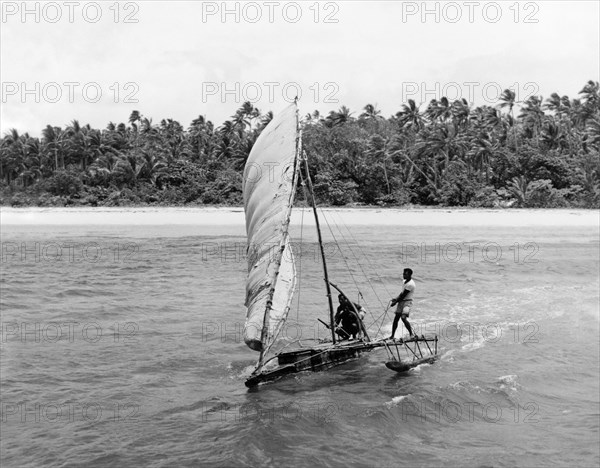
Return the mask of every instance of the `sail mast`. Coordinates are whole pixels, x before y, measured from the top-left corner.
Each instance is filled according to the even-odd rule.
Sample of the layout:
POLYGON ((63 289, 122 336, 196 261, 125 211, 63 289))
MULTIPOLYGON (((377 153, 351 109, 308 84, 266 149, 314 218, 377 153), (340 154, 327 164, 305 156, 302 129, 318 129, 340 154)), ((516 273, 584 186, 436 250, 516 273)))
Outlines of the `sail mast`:
POLYGON ((336 341, 334 323, 334 317, 332 297, 327 268, 320 227, 315 198, 307 160, 306 153, 303 151, 303 158, 305 165, 305 169, 308 188, 311 198, 311 202, 315 219, 319 245, 321 254, 324 274, 324 279, 327 293, 330 315, 330 328, 332 336, 332 340, 335 345, 336 341))

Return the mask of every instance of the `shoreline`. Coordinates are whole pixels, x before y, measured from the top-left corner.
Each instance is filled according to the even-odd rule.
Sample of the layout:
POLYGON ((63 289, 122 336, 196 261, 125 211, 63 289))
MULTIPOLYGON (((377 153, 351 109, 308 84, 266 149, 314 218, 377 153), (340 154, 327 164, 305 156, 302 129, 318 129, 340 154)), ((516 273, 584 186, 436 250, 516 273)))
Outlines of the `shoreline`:
MULTIPOLYGON (((392 207, 344 207, 336 208, 328 207, 320 208, 319 212, 347 223, 358 225, 383 225, 458 226, 462 225, 485 226, 586 226, 599 228, 600 222, 600 214, 597 210, 561 208, 557 209, 483 208, 456 207, 450 208, 425 207, 418 206, 402 208, 392 207)), ((155 207, 141 206, 134 207, 0 207, 0 224, 4 226, 11 225, 241 225, 245 224, 243 206, 216 207, 155 207)), ((304 224, 313 225, 312 208, 294 208, 292 215, 292 224, 300 224, 304 210, 304 224)))

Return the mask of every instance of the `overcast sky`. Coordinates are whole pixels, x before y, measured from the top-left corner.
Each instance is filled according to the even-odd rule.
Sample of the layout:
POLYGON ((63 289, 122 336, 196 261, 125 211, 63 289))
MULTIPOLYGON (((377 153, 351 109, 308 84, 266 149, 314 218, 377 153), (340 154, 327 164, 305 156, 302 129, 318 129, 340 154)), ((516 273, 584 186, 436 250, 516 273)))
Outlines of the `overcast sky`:
POLYGON ((126 122, 134 109, 157 123, 164 118, 176 119, 186 127, 201 114, 218 126, 246 100, 252 100, 261 111, 280 110, 297 94, 302 115, 317 109, 324 114, 345 104, 358 116, 366 103, 376 104, 386 117, 397 112, 410 97, 420 104, 445 95, 452 99, 462 97, 475 104, 496 104, 499 91, 512 86, 520 99, 557 92, 574 98, 588 80, 599 81, 599 1, 484 2, 377 2, 373 1, 301 2, 149 2, 28 2, 26 12, 22 2, 2 2, 1 43, 2 103, 1 134, 12 128, 38 136, 45 125, 64 126, 74 119, 102 128, 109 122, 126 122))

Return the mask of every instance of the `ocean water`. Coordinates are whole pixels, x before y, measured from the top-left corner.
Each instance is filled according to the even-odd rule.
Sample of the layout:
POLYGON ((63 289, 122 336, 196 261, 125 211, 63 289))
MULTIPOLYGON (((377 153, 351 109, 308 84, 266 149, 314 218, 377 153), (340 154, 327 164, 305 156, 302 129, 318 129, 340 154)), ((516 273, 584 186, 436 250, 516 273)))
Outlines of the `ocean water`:
MULTIPOLYGON (((385 368, 386 352, 382 348, 326 372, 297 374, 249 391, 243 384, 258 357, 240 339, 244 316, 245 240, 243 225, 162 225, 158 215, 156 225, 8 225, 2 231, 1 311, 1 457, 3 467, 72 466, 336 466, 598 467, 599 463, 599 227, 564 224, 532 226, 430 225, 374 225, 354 224, 329 211, 324 228, 331 280, 368 307, 371 337, 390 334, 392 315, 384 312, 390 298, 398 294, 404 266, 413 268, 417 288, 411 320, 420 333, 439 336, 440 360, 399 375, 385 368)), ((327 319, 327 306, 313 228, 292 227, 301 285, 282 337, 287 341, 327 338, 327 332, 315 319, 327 319)))

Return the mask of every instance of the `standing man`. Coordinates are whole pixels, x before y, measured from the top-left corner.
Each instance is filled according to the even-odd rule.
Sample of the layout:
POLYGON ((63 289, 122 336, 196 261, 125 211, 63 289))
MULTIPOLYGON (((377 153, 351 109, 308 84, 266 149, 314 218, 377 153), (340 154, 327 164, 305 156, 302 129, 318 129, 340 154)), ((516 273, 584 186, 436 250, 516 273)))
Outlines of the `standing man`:
POLYGON ((403 276, 404 280, 401 292, 398 297, 391 299, 391 306, 393 306, 397 303, 398 305, 396 310, 392 328, 392 333, 390 339, 393 339, 400 319, 402 320, 412 338, 413 335, 412 328, 408 320, 413 301, 413 296, 415 289, 415 283, 412 279, 412 275, 413 271, 409 268, 403 270, 403 276))

